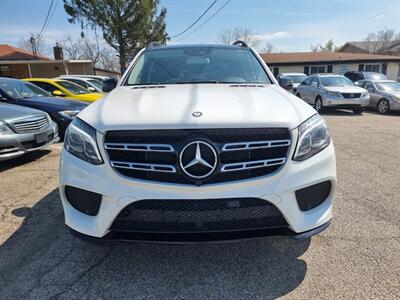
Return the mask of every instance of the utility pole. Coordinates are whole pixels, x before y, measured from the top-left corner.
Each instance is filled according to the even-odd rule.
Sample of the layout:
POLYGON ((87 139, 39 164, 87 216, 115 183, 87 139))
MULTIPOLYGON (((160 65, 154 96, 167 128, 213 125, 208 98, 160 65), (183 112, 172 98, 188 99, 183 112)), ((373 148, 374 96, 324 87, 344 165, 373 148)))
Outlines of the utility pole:
POLYGON ((32 35, 30 39, 32 50, 32 52, 35 59, 37 58, 37 54, 36 41, 34 37, 32 35))

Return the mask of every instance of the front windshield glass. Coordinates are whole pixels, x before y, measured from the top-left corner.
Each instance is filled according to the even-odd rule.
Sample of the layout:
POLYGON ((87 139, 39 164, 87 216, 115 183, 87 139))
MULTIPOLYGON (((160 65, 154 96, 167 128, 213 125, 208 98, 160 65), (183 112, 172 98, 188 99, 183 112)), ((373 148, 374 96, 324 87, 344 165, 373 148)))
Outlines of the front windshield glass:
POLYGON ((9 96, 13 98, 18 99, 36 97, 41 97, 50 96, 47 92, 40 88, 30 83, 22 81, 16 80, 8 80, 4 81, 0 81, 0 89, 9 96))
POLYGON ((376 73, 364 73, 364 75, 365 79, 372 80, 384 80, 388 78, 383 74, 377 73, 376 73))
POLYGON ((292 79, 293 83, 300 83, 307 79, 309 77, 305 75, 284 75, 284 77, 288 77, 288 78, 292 79))
POLYGON ((400 83, 398 82, 375 82, 375 84, 379 90, 384 91, 399 91, 400 89, 400 83))
POLYGON ((198 83, 257 83, 264 84, 271 83, 266 73, 260 63, 249 49, 237 48, 209 47, 184 47, 180 48, 171 48, 150 50, 146 50, 141 56, 131 71, 125 84, 130 85, 173 84, 198 83))
POLYGON ((74 94, 88 94, 92 92, 79 85, 71 82, 69 81, 56 81, 57 84, 74 94))
POLYGON ((329 87, 339 87, 350 86, 354 86, 353 82, 347 78, 343 76, 335 76, 329 77, 325 76, 321 76, 320 78, 321 84, 322 86, 329 87))

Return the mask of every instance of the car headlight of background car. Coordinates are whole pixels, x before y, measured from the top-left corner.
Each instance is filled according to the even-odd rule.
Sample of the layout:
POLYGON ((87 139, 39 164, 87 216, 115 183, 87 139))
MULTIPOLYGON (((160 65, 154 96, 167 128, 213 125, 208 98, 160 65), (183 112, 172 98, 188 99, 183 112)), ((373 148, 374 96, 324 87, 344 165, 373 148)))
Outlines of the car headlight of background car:
POLYGON ((75 111, 68 110, 64 111, 59 111, 58 114, 65 118, 72 119, 77 116, 80 111, 75 111))
POLYGON ((0 122, 0 136, 2 135, 6 135, 13 134, 13 132, 7 125, 7 124, 1 121, 0 122))
POLYGON ((299 135, 297 144, 295 152, 292 160, 301 161, 306 159, 316 154, 326 148, 330 143, 331 139, 330 132, 325 122, 318 113, 301 124, 298 128, 299 135))
POLYGON ((70 125, 69 125, 65 136, 64 145, 65 150, 77 157, 92 164, 98 165, 103 163, 97 144, 96 139, 96 130, 88 124, 77 118, 75 118, 70 125))
POLYGON ((341 93, 337 92, 330 91, 326 91, 327 95, 335 97, 341 97, 342 96, 341 93))
POLYGON ((392 96, 392 99, 395 101, 400 101, 400 96, 392 96))

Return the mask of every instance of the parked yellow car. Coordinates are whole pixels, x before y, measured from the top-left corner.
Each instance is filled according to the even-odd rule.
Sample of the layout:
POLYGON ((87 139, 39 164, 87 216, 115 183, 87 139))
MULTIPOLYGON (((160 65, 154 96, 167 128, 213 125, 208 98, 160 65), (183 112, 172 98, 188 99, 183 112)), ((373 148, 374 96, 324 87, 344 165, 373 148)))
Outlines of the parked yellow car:
POLYGON ((104 95, 101 93, 94 93, 81 86, 69 81, 60 79, 35 78, 28 78, 23 80, 30 82, 38 86, 48 92, 54 96, 62 97, 66 97, 77 100, 88 102, 93 102, 101 98, 104 95))

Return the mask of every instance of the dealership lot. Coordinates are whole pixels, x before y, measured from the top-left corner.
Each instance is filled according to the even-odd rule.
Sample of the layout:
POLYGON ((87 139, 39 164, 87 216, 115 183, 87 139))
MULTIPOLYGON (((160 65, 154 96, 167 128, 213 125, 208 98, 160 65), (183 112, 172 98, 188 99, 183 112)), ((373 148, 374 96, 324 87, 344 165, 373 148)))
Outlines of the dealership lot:
POLYGON ((400 298, 400 114, 383 116, 373 113, 365 113, 361 116, 339 111, 325 115, 335 143, 339 184, 332 226, 325 232, 311 239, 300 241, 277 237, 235 243, 191 245, 123 244, 104 246, 90 244, 72 237, 64 227, 62 209, 57 190, 59 155, 62 145, 56 143, 51 148, 0 164, 0 298, 92 298, 274 298, 284 296, 288 298, 400 298))

